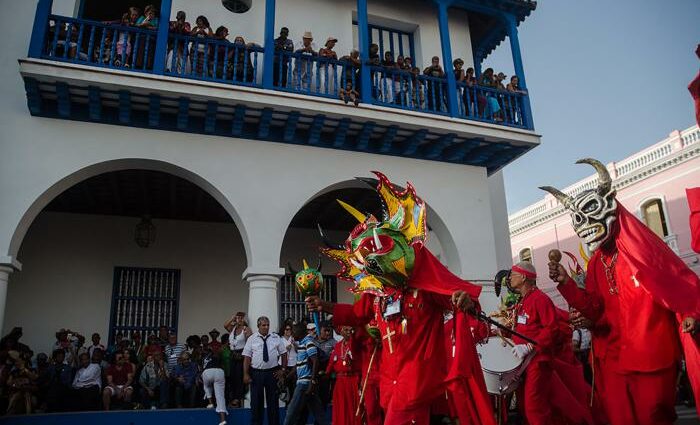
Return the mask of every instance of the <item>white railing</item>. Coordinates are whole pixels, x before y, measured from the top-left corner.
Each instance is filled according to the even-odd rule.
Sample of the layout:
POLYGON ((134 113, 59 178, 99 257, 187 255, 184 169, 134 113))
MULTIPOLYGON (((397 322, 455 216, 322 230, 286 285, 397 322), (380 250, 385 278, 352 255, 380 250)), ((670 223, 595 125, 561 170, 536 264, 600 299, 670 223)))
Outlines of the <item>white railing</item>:
MULTIPOLYGON (((631 156, 611 165, 611 175, 614 181, 619 181, 621 177, 628 176, 643 168, 672 156, 680 150, 684 149, 693 144, 700 143, 700 128, 696 125, 685 130, 678 132, 656 144, 631 156)), ((511 232, 518 233, 528 227, 528 223, 533 223, 539 218, 558 207, 558 202, 551 203, 545 198, 510 215, 508 221, 511 232)), ((561 190, 570 196, 575 196, 587 190, 594 189, 598 183, 598 175, 592 175, 561 190)), ((666 241, 672 249, 677 249, 677 242, 674 238, 670 238, 666 241)))

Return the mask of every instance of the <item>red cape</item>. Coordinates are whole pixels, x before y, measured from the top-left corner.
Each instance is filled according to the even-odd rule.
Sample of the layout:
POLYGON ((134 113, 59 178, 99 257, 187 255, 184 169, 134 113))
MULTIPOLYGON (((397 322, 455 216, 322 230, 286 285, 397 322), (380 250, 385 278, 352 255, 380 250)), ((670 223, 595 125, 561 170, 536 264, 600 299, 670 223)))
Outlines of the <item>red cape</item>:
MULTIPOLYGON (((629 264, 633 275, 640 286, 646 290, 656 302, 674 312, 679 322, 686 316, 692 316, 700 320, 700 278, 652 231, 624 208, 618 206, 618 225, 619 229, 615 242, 620 257, 629 264)), ((693 337, 686 333, 679 333, 685 356, 689 378, 694 390, 697 408, 700 409, 700 333, 693 337)))
POLYGON ((692 248, 695 252, 700 253, 700 186, 699 187, 686 189, 686 194, 690 212, 690 218, 691 244, 692 248))
MULTIPOLYGON (((483 373, 472 336, 469 318, 464 312, 457 311, 454 318, 455 322, 455 354, 450 366, 447 379, 448 389, 455 401, 458 416, 462 425, 495 425, 495 420, 489 396, 486 389, 483 373)), ((425 247, 418 245, 415 249, 415 261, 411 278, 408 283, 409 287, 415 288, 439 294, 450 295, 457 290, 462 290, 468 293, 473 300, 477 300, 482 288, 458 277, 452 273, 425 247)))

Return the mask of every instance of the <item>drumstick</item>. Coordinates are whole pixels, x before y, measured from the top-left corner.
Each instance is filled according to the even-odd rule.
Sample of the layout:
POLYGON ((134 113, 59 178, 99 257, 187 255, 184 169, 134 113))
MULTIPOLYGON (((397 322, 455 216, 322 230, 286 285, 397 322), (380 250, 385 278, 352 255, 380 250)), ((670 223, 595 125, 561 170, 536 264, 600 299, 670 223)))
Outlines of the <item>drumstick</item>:
POLYGON ((377 351, 378 345, 376 342, 375 346, 370 359, 368 366, 367 373, 365 377, 361 392, 359 401, 355 416, 359 415, 362 404, 364 398, 366 387, 374 358, 377 351))
POLYGON ((515 345, 513 341, 508 338, 505 337, 499 333, 500 334, 497 334, 503 342, 507 344, 511 347, 514 347, 515 345))

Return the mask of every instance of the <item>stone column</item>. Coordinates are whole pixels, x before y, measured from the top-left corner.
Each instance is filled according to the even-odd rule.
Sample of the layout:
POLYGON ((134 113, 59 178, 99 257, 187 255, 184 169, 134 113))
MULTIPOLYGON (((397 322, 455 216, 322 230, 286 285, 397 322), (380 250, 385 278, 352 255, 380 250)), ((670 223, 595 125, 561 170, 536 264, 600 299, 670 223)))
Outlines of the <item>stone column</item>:
POLYGON ((3 330, 5 311, 7 292, 8 282, 10 273, 14 270, 12 267, 5 265, 0 265, 0 333, 4 334, 3 330))
POLYGON ((278 284, 280 279, 285 273, 284 268, 274 267, 259 268, 255 267, 250 267, 243 272, 243 278, 249 285, 249 298, 247 315, 250 321, 250 325, 253 330, 257 329, 256 323, 259 316, 267 316, 270 320, 271 331, 277 332, 279 321, 279 304, 278 295, 279 291, 278 284))

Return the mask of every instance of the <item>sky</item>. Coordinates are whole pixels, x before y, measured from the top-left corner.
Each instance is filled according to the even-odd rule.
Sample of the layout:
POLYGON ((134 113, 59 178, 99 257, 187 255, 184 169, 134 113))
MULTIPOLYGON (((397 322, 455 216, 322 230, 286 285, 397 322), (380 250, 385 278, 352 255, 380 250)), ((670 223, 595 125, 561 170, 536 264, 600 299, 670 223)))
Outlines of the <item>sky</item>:
MULTIPOLYGON (((537 186, 550 185, 562 188, 592 174, 592 167, 573 164, 578 158, 593 157, 605 163, 620 160, 667 137, 670 132, 687 128, 694 124, 694 108, 687 86, 700 69, 700 60, 694 55, 695 47, 700 41, 700 0, 540 0, 535 11, 519 27, 519 37, 536 132, 542 135, 541 145, 507 166, 504 171, 506 195, 509 215, 539 200, 545 195, 537 186)), ((482 68, 491 67, 510 76, 513 72, 512 56, 507 38, 486 60, 482 68)))

